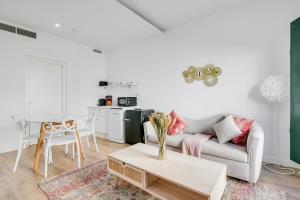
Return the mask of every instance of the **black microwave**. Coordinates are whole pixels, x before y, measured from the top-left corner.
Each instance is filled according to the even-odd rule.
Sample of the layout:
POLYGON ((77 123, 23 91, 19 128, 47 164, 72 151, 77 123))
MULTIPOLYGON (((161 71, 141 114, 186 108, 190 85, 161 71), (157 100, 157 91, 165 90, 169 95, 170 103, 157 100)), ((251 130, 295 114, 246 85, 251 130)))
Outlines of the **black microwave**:
POLYGON ((137 97, 118 97, 118 106, 125 107, 133 106, 137 106, 137 97))

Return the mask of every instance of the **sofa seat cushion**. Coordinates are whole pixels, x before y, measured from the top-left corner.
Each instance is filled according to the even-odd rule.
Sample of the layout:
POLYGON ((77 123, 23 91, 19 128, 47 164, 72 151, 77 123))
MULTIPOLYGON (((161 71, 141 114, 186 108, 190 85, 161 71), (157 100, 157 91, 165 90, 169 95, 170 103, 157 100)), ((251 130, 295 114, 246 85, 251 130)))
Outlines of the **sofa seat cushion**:
MULTIPOLYGON (((167 135, 166 138, 166 145, 169 146, 177 148, 180 148, 180 150, 182 146, 182 142, 184 138, 185 137, 191 135, 189 134, 180 133, 172 136, 167 135)), ((151 133, 147 135, 147 139, 149 142, 158 143, 158 140, 156 134, 151 133)))
POLYGON ((240 162, 244 162, 247 163, 248 161, 248 157, 247 152, 245 147, 242 147, 231 143, 219 144, 217 139, 215 138, 212 139, 207 141, 202 144, 202 153, 205 154, 214 156, 218 157, 232 160, 240 162))
MULTIPOLYGON (((219 144, 217 138, 212 138, 202 144, 202 153, 204 154, 222 158, 240 162, 248 163, 248 156, 246 151, 246 147, 242 147, 231 143, 219 144)), ((181 152, 183 138, 191 135, 189 134, 182 133, 172 136, 167 135, 166 140, 167 147, 168 146, 178 148, 179 148, 181 152)), ((154 143, 158 143, 157 137, 155 133, 151 132, 147 135, 147 140, 150 142, 154 143)))

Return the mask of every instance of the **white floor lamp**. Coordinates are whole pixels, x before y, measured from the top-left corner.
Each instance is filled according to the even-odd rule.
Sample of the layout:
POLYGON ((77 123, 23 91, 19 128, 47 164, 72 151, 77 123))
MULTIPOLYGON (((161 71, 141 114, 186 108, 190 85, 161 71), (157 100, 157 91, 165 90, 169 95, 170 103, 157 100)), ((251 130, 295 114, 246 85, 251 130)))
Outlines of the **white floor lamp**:
POLYGON ((286 81, 284 77, 280 75, 272 75, 266 79, 260 86, 260 94, 266 99, 271 102, 275 104, 276 108, 277 115, 276 119, 277 129, 277 159, 276 164, 268 163, 264 163, 263 166, 266 169, 275 173, 281 174, 284 175, 291 175, 295 174, 295 170, 286 167, 280 166, 279 161, 279 108, 279 103, 283 102, 286 99, 287 95, 287 86, 286 81))

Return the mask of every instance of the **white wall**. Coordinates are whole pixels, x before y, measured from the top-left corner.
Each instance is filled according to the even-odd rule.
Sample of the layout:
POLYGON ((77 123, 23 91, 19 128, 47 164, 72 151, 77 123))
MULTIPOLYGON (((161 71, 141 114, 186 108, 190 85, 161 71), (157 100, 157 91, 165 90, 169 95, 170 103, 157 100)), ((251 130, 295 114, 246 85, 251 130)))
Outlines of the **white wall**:
MULTIPOLYGON (((107 92, 116 95, 132 95, 139 94, 142 106, 148 108, 154 108, 168 113, 173 109, 183 116, 194 118, 203 118, 217 113, 226 112, 237 113, 256 120, 261 123, 265 131, 265 149, 264 154, 265 160, 274 160, 276 150, 273 120, 274 115, 272 107, 257 93, 257 87, 263 79, 272 74, 282 73, 289 79, 289 23, 300 16, 300 1, 294 0, 282 0, 274 1, 269 0, 252 2, 245 6, 214 15, 177 28, 170 31, 160 38, 149 40, 145 42, 113 50, 107 54, 107 74, 108 80, 119 81, 135 81, 139 82, 139 88, 132 90, 111 90, 107 92), (202 66, 209 63, 215 64, 223 68, 223 73, 220 77, 219 82, 214 88, 205 87, 201 81, 189 85, 184 82, 181 73, 190 65, 202 66)), ((280 158, 282 162, 289 165, 294 163, 289 161, 289 100, 281 105, 280 158)))
POLYGON ((87 106, 96 104, 98 99, 104 95, 105 91, 98 87, 98 81, 105 78, 105 55, 95 54, 90 47, 54 36, 37 31, 39 36, 36 40, 7 32, 0 31, 0 90, 1 94, 0 101, 0 152, 5 152, 17 148, 18 137, 15 131, 13 122, 11 118, 12 114, 17 114, 26 116, 26 88, 25 84, 26 80, 25 74, 28 61, 27 55, 60 61, 65 63, 67 67, 67 113, 74 114, 87 113, 87 106))

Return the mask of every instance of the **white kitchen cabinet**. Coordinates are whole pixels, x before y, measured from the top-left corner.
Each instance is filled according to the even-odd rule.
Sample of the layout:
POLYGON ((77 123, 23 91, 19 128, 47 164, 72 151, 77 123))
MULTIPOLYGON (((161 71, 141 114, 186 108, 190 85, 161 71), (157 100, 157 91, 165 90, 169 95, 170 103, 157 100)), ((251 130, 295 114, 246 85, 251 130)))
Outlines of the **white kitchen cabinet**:
POLYGON ((124 143, 124 109, 120 108, 116 109, 110 109, 108 112, 108 139, 111 141, 119 143, 124 143))
POLYGON ((137 107, 129 107, 107 106, 90 106, 92 107, 88 107, 88 112, 92 112, 92 113, 96 112, 96 116, 95 127, 96 135, 100 137, 106 138, 111 141, 120 143, 124 143, 124 112, 127 110, 132 110, 136 108, 137 107))
POLYGON ((96 132, 103 134, 106 134, 106 136, 108 132, 107 127, 107 110, 102 109, 98 111, 96 116, 95 127, 96 132))

